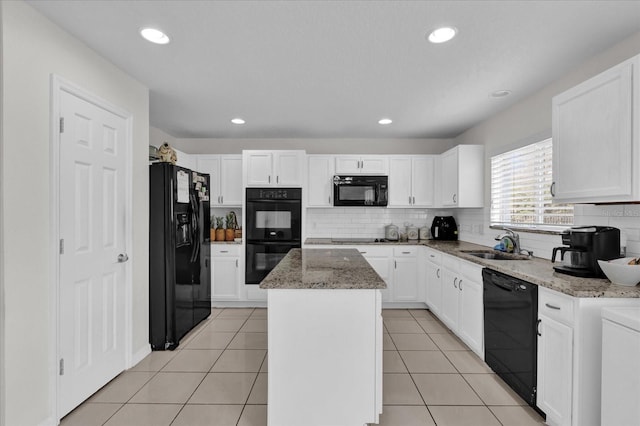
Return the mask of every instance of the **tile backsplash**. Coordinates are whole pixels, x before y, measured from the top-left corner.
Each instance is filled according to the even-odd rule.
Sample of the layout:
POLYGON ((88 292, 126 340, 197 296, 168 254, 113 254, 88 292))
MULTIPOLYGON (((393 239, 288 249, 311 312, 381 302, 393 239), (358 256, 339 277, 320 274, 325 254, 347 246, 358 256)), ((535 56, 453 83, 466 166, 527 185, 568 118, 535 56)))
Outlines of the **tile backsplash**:
POLYGON ((400 227, 400 232, 404 232, 404 224, 412 224, 419 227, 426 225, 430 226, 434 215, 451 215, 451 212, 432 209, 405 209, 366 207, 353 207, 349 208, 330 208, 322 209, 308 208, 306 214, 306 236, 312 238, 384 238, 384 225, 392 223, 400 227))
MULTIPOLYGON (((621 245, 626 244, 628 256, 640 256, 640 205, 603 205, 575 204, 574 209, 574 226, 592 225, 607 226, 612 226, 621 229, 621 245)), ((496 243, 495 238, 501 231, 489 228, 489 209, 459 209, 453 213, 459 225, 460 239, 466 241, 493 247, 496 243)), ((525 249, 534 251, 534 256, 550 259, 553 247, 562 245, 560 235, 549 235, 520 232, 521 246, 525 249)))

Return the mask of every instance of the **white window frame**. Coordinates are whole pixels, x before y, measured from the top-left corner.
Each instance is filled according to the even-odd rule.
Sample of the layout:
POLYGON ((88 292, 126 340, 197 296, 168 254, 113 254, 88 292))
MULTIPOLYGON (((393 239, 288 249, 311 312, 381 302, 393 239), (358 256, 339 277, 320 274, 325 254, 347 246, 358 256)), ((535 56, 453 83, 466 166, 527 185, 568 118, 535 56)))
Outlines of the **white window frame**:
POLYGON ((545 138, 514 149, 493 155, 490 160, 491 186, 490 184, 491 200, 489 216, 491 227, 501 227, 506 226, 522 229, 556 231, 572 226, 574 221, 573 204, 552 204, 550 189, 552 181, 552 138, 545 138), (524 175, 518 173, 518 163, 522 164, 531 173, 524 175), (526 202, 516 197, 517 192, 524 195, 526 202), (518 219, 517 208, 522 210, 518 219), (525 205, 518 207, 518 202, 525 205))

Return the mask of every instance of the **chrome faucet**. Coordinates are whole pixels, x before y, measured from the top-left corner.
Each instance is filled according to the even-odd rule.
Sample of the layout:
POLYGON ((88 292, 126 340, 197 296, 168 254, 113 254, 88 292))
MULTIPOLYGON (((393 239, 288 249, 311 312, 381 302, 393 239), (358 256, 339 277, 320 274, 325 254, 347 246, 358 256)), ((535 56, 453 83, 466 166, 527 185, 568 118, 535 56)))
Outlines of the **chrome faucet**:
POLYGON ((518 254, 525 254, 531 257, 533 255, 533 251, 525 250, 521 248, 520 243, 520 238, 518 233, 511 229, 506 227, 501 228, 507 233, 505 234, 501 234, 496 237, 495 240, 499 241, 506 238, 506 239, 510 240, 513 246, 513 253, 518 254))

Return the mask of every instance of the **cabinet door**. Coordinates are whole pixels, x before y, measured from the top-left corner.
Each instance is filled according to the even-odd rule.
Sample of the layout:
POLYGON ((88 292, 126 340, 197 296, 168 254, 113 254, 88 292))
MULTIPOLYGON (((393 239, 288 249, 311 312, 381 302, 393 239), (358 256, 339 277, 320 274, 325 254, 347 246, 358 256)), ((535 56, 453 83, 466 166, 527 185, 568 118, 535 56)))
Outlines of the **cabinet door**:
POLYGON ((216 301, 225 300, 237 300, 239 297, 238 275, 239 271, 238 267, 239 263, 239 259, 236 257, 212 257, 212 300, 216 301))
POLYGON ((414 157, 412 161, 412 175, 411 179, 412 185, 413 207, 430 207, 434 205, 434 176, 435 164, 433 156, 414 157))
POLYGON ((441 154, 441 179, 442 197, 441 201, 443 206, 456 206, 458 201, 458 150, 455 148, 441 154))
POLYGON ((362 174, 383 175, 388 173, 388 159, 383 156, 361 156, 361 162, 360 173, 362 174))
POLYGON ((460 292, 458 327, 459 334, 462 339, 475 353, 484 359, 483 342, 484 327, 483 322, 484 315, 483 308, 483 287, 481 283, 473 281, 463 277, 458 282, 458 289, 460 292))
POLYGON ((412 171, 412 164, 411 157, 402 157, 400 158, 393 158, 390 160, 389 177, 389 194, 388 203, 389 207, 411 207, 412 203, 411 183, 412 171))
MULTIPOLYGON (((633 68, 638 66, 639 60, 635 58, 611 69, 553 98, 553 172, 555 201, 584 202, 611 201, 623 201, 632 200, 634 193, 633 161, 637 154, 638 142, 634 143, 633 88, 633 68)), ((635 91, 636 95, 640 93, 640 89, 635 91)), ((636 135, 636 141, 640 140, 636 135)))
POLYGON ((340 156, 336 157, 335 168, 335 173, 339 175, 346 174, 346 175, 355 174, 360 174, 361 172, 360 166, 361 162, 361 157, 359 156, 349 155, 351 156, 340 156))
POLYGON ((271 176, 271 183, 278 186, 289 187, 302 187, 301 162, 302 157, 300 152, 295 151, 293 152, 274 152, 274 166, 275 176, 271 176))
POLYGON ((393 301, 397 302, 414 301, 418 301, 417 259, 414 256, 409 258, 394 258, 393 294, 393 301))
POLYGON ((333 198, 333 179, 335 158, 332 156, 308 156, 308 207, 331 207, 333 198))
POLYGON ((546 413, 548 422, 559 425, 571 425, 572 389, 573 330, 569 327, 542 314, 539 314, 539 325, 537 371, 537 406, 546 413))
POLYGON ((221 205, 220 180, 221 171, 220 168, 220 157, 216 155, 197 155, 197 171, 203 173, 210 174, 210 206, 221 205))
POLYGON ((221 156, 220 161, 220 190, 221 200, 220 204, 231 206, 242 206, 242 156, 221 156))
POLYGON ((439 316, 441 315, 442 293, 442 288, 441 269, 439 265, 431 262, 426 262, 426 303, 429 308, 429 310, 439 316))
POLYGON ((249 153, 247 157, 247 186, 270 186, 275 183, 275 178, 272 177, 273 171, 273 161, 271 153, 259 152, 252 153, 249 153))
POLYGON ((391 294, 392 284, 390 272, 390 258, 387 256, 369 256, 363 255, 370 265, 387 284, 387 288, 381 291, 383 301, 387 302, 391 301, 391 294))
POLYGON ((448 269, 443 268, 441 272, 442 278, 442 297, 441 314, 440 319, 453 331, 457 332, 458 316, 458 300, 459 296, 458 283, 458 278, 456 274, 448 269))

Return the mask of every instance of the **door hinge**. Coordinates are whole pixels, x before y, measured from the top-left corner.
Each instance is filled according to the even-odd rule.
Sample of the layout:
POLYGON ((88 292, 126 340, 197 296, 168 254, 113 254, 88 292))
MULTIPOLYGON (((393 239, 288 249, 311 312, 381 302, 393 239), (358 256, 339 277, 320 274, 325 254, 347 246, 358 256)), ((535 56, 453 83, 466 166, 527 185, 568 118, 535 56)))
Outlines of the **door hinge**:
POLYGON ((62 357, 59 362, 59 375, 64 375, 64 360, 62 357))
POLYGON ((60 239, 59 244, 59 254, 64 254, 64 239, 60 239))
POLYGON ((64 117, 60 117, 59 124, 60 133, 64 133, 64 117))

